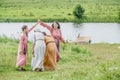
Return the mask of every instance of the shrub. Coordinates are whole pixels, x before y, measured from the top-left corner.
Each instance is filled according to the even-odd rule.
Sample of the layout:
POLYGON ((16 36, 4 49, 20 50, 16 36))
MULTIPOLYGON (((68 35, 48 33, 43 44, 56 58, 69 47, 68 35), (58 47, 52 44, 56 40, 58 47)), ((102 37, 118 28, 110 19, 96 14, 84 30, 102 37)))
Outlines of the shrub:
POLYGON ((73 12, 73 14, 77 19, 81 19, 83 16, 85 11, 83 7, 79 4, 75 7, 75 8, 73 12))

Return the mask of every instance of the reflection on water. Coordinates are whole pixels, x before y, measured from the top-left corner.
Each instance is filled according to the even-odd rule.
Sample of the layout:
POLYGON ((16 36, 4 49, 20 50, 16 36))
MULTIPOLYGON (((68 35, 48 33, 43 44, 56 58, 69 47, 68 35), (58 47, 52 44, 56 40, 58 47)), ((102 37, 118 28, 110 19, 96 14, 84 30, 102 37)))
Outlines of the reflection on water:
MULTIPOLYGON (((79 24, 69 23, 60 23, 62 31, 62 34, 65 40, 74 41, 75 41, 79 33, 80 33, 81 36, 91 36, 92 42, 93 43, 105 42, 106 43, 120 43, 120 38, 119 33, 120 35, 120 24, 114 23, 83 23, 79 24)), ((36 23, 0 23, 0 35, 5 35, 12 38, 19 38, 19 36, 21 32, 21 26, 26 24, 27 25, 30 27, 36 23)), ((50 34, 48 30, 47 29, 42 27, 39 25, 36 26, 36 27, 41 29, 41 31, 44 31, 48 33, 49 34, 50 34)), ((33 32, 34 31, 30 32, 29 36, 29 40, 32 40, 33 32)), ((51 25, 51 23, 47 23, 50 25, 51 25)))

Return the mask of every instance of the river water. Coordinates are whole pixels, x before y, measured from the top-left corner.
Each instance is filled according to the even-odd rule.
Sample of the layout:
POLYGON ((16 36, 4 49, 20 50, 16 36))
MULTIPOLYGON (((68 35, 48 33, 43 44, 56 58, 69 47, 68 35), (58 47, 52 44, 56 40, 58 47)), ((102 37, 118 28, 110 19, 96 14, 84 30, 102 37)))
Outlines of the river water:
MULTIPOLYGON (((91 38, 92 43, 102 43, 100 42, 109 43, 120 43, 120 24, 116 23, 83 23, 79 24, 69 23, 60 23, 61 27, 62 34, 64 39, 70 41, 75 41, 79 33, 80 33, 80 36, 90 36, 91 38)), ((29 27, 29 29, 32 25, 36 24, 34 23, 28 22, 30 23, 0 23, 0 36, 3 36, 4 35, 11 38, 19 38, 19 36, 21 32, 21 26, 24 25, 28 25, 29 27)), ((45 28, 39 25, 38 25, 35 27, 41 29, 41 31, 44 31, 48 33, 46 34, 50 34, 50 32, 45 28)), ((33 31, 31 32, 30 32, 29 36, 29 40, 32 40, 33 33, 35 31, 33 31)), ((50 25, 53 23, 46 23, 50 25)))

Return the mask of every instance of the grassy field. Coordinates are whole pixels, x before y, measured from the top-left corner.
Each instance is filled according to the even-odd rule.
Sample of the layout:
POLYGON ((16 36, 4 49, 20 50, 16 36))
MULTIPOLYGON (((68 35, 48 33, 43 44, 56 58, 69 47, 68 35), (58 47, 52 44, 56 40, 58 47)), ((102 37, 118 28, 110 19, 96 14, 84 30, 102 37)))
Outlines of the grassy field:
POLYGON ((120 49, 118 49, 119 44, 103 44, 105 43, 95 44, 78 45, 70 44, 65 44, 64 47, 62 43, 61 46, 61 58, 60 62, 57 63, 57 70, 55 71, 34 72, 31 71, 31 69, 30 64, 32 55, 31 54, 31 44, 29 41, 29 56, 26 68, 28 70, 25 72, 20 72, 16 71, 15 65, 17 53, 18 43, 19 41, 6 38, 0 38, 0 80, 120 80, 120 49))
POLYGON ((117 22, 118 20, 118 16, 120 9, 120 0, 51 0, 53 1, 49 0, 0 0, 0 22, 31 22, 35 21, 39 18, 43 20, 48 22, 49 21, 53 21, 55 20, 63 22, 69 21, 70 22, 75 22, 80 21, 75 19, 74 20, 73 11, 74 9, 77 4, 81 4, 85 10, 85 19, 83 19, 83 22, 117 22))

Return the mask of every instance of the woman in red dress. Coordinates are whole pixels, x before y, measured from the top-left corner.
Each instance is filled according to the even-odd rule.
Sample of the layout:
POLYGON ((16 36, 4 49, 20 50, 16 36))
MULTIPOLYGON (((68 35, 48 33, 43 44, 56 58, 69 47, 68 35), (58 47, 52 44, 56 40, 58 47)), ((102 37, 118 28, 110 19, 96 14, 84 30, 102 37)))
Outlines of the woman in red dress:
MULTIPOLYGON (((45 27, 49 30, 55 41, 57 48, 57 49, 59 53, 60 52, 60 42, 61 40, 64 44, 65 43, 64 39, 63 39, 60 27, 59 23, 55 21, 56 22, 53 22, 52 26, 48 25, 40 20, 37 21, 39 22, 41 26, 45 27)), ((56 59, 57 63, 58 62, 60 58, 60 56, 58 52, 56 59)))
POLYGON ((19 69, 17 70, 21 71, 25 71, 24 67, 26 64, 26 60, 28 56, 28 43, 27 45, 28 39, 28 34, 38 23, 35 24, 35 25, 28 30, 28 29, 27 25, 23 25, 22 28, 22 33, 21 33, 19 45, 18 50, 17 60, 16 63, 16 67, 19 67, 19 69))

